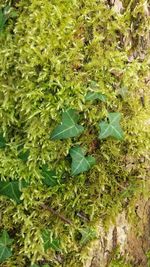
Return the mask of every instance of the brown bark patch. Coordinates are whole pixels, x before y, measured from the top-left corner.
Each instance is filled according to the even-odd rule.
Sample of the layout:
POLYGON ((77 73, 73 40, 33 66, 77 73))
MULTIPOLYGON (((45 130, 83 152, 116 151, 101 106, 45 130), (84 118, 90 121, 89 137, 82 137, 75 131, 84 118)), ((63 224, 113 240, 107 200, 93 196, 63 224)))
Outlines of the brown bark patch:
POLYGON ((117 218, 115 224, 110 226, 109 230, 106 233, 102 227, 100 227, 100 239, 94 243, 89 254, 89 258, 84 267, 107 267, 110 263, 113 258, 115 250, 118 246, 120 249, 120 254, 129 262, 135 267, 148 267, 148 264, 146 254, 149 249, 150 251, 150 200, 147 201, 142 199, 137 202, 135 209, 135 213, 137 214, 137 220, 136 224, 128 220, 125 211, 120 214, 117 218))

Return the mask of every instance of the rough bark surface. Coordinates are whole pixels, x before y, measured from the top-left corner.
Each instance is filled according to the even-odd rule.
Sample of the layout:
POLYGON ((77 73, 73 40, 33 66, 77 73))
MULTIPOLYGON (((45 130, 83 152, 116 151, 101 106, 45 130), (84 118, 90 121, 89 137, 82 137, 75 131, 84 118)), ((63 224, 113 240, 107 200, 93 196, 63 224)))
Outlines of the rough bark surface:
POLYGON ((89 259, 84 267, 108 267, 114 255, 114 252, 117 246, 119 246, 121 255, 122 255, 128 260, 132 263, 132 266, 139 267, 148 267, 148 263, 146 255, 147 252, 150 248, 150 200, 145 201, 142 199, 136 204, 135 211, 137 215, 138 220, 136 226, 129 222, 125 212, 123 212, 118 216, 114 225, 111 225, 107 233, 100 227, 100 238, 91 249, 89 259))

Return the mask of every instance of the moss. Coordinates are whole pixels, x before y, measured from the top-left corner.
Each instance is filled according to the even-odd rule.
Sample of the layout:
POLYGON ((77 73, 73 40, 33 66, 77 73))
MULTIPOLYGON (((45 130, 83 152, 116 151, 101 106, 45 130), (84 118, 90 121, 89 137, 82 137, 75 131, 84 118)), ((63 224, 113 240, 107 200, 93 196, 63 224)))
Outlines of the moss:
POLYGON ((117 252, 115 256, 114 254, 114 257, 111 261, 109 265, 109 267, 132 267, 132 265, 130 263, 126 262, 125 258, 124 258, 118 253, 117 252))
MULTIPOLYGON (((100 218, 106 227, 124 207, 135 202, 138 195, 143 192, 148 174, 148 165, 150 146, 149 135, 149 91, 147 79, 148 75, 149 50, 147 45, 143 48, 141 42, 146 43, 149 24, 149 19, 146 15, 142 0, 138 1, 136 5, 129 5, 128 1, 122 2, 125 8, 121 14, 116 13, 114 9, 109 7, 106 1, 87 0, 77 1, 19 0, 15 7, 18 12, 18 17, 14 20, 10 17, 3 32, 0 33, 0 125, 7 142, 5 149, 0 149, 0 169, 1 179, 25 180, 29 183, 28 187, 23 189, 21 204, 17 205, 4 197, 0 196, 0 204, 3 212, 0 224, 0 229, 5 229, 14 236, 13 257, 1 266, 28 266, 30 261, 39 261, 44 259, 53 266, 73 266, 83 266, 90 242, 82 247, 80 241, 79 230, 84 227, 90 227, 94 228, 100 218), (68 139, 64 141, 52 141, 49 137, 51 132, 61 120, 62 111, 68 107, 75 108, 80 112, 86 131, 77 139, 68 139), (121 124, 125 134, 125 140, 122 142, 111 139, 99 142, 99 147, 92 149, 92 141, 98 138, 98 123, 105 118, 108 112, 121 112, 122 116, 121 124), (70 165, 68 155, 69 149, 75 144, 84 146, 97 160, 96 166, 87 173, 74 177, 70 177, 70 165), (53 234, 61 240, 62 254, 56 257, 54 250, 44 252, 41 234, 43 228, 49 228, 53 234), (50 188, 43 185, 40 167, 46 163, 50 169, 56 168, 57 174, 61 179, 60 185, 50 188), (107 96, 107 103, 85 103, 84 98, 89 88, 95 83, 99 91, 107 96), (48 211, 40 207, 44 203, 72 221, 72 225, 68 225, 48 211), (30 153, 27 161, 20 160, 17 149, 21 147, 30 153), (78 212, 83 212, 88 221, 78 216, 78 212), (123 96, 120 92, 124 92, 123 96)), ((6 2, 2 1, 0 5, 4 6, 6 2)))

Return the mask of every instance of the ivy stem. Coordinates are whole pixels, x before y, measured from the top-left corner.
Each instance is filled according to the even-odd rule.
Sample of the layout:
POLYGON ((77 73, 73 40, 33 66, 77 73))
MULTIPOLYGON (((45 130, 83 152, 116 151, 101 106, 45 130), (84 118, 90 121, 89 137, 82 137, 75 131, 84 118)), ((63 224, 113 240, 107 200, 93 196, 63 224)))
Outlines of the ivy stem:
POLYGON ((52 208, 44 204, 42 204, 41 207, 46 210, 50 211, 51 213, 59 218, 66 223, 71 225, 72 223, 68 218, 64 217, 65 216, 56 211, 52 208))

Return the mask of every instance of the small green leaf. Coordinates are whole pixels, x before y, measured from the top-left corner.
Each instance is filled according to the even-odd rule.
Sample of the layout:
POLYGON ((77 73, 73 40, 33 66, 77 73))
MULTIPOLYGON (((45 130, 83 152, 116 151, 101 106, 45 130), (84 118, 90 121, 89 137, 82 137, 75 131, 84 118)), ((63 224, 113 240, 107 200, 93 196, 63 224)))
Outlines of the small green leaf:
POLYGON ((6 144, 6 142, 5 138, 4 138, 2 133, 0 133, 0 148, 5 148, 6 144))
POLYGON ((0 9, 0 31, 3 30, 4 26, 5 26, 5 22, 6 22, 4 14, 2 9, 0 9))
POLYGON ((11 18, 15 18, 18 17, 18 13, 14 10, 12 8, 10 15, 11 18))
POLYGON ((123 131, 120 125, 121 114, 119 113, 109 113, 108 115, 109 123, 108 121, 104 121, 99 124, 100 126, 100 131, 101 129, 99 137, 100 139, 104 139, 110 136, 116 138, 114 139, 123 140, 124 138, 124 136, 123 131))
POLYGON ((4 28, 6 23, 9 18, 13 18, 17 17, 18 14, 17 13, 11 6, 8 5, 6 6, 2 9, 0 9, 0 30, 1 32, 4 28))
POLYGON ((120 89, 119 87, 118 94, 121 95, 121 96, 124 100, 127 95, 128 93, 128 88, 126 87, 121 87, 120 89))
POLYGON ((0 181, 0 194, 8 197, 11 199, 15 200, 18 205, 21 202, 20 199, 22 192, 21 194, 21 189, 26 186, 28 185, 24 182, 24 181, 20 183, 21 182, 15 181, 10 182, 4 181, 0 181))
POLYGON ((87 228, 81 229, 80 232, 82 235, 82 237, 80 241, 81 245, 83 245, 92 240, 93 239, 95 239, 97 235, 95 230, 88 227, 87 228))
POLYGON ((11 7, 7 6, 3 9, 0 9, 0 30, 1 32, 4 28, 7 21, 9 17, 9 14, 10 8, 11 7))
POLYGON ((65 111, 62 116, 62 124, 55 128, 51 135, 51 139, 65 139, 67 138, 79 136, 83 131, 84 130, 83 126, 78 125, 77 123, 79 118, 78 119, 78 115, 75 109, 69 109, 65 111))
POLYGON ((55 251, 61 251, 60 247, 60 243, 59 239, 53 238, 50 233, 49 230, 45 229, 44 231, 43 229, 42 236, 44 244, 44 249, 45 251, 49 249, 50 248, 54 250, 55 251))
POLYGON ((58 184, 58 178, 55 171, 53 170, 49 171, 47 166, 43 166, 42 169, 42 175, 44 179, 43 178, 43 183, 47 185, 48 186, 52 187, 58 184))
POLYGON ((3 231, 0 237, 0 262, 3 262, 4 261, 11 256, 12 256, 12 251, 11 253, 10 245, 12 244, 13 240, 11 239, 10 238, 7 232, 8 231, 3 230, 3 231))
POLYGON ((74 176, 89 170, 96 162, 94 157, 90 156, 85 157, 85 152, 81 147, 77 146, 71 149, 70 150, 70 154, 72 158, 72 166, 71 164, 72 175, 74 176))
POLYGON ((89 91, 85 97, 86 102, 87 101, 91 101, 90 100, 92 101, 98 99, 104 102, 106 101, 106 96, 103 94, 98 92, 90 91, 89 91))
POLYGON ((20 151, 20 154, 19 152, 18 156, 22 161, 26 162, 27 161, 30 154, 30 151, 28 150, 24 151, 20 151))

